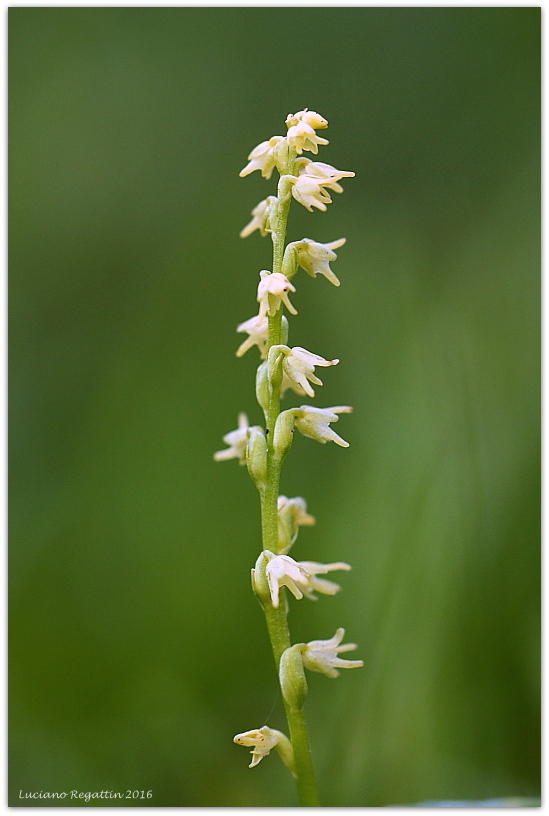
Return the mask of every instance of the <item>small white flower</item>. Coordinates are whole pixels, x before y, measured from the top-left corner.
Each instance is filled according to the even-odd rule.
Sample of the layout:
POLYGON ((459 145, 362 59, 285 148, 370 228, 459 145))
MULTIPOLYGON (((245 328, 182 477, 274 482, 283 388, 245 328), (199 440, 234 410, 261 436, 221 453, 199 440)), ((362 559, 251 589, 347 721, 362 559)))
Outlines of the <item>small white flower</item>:
POLYGON ((328 192, 324 189, 322 181, 317 178, 311 177, 304 174, 297 177, 292 187, 292 194, 296 201, 304 206, 308 211, 312 212, 314 207, 324 212, 327 208, 327 204, 331 203, 332 200, 328 192))
POLYGON ((260 272, 260 282, 258 286, 257 299, 260 305, 259 313, 258 317, 263 318, 267 315, 274 316, 278 310, 282 301, 291 314, 296 315, 297 312, 290 302, 288 296, 288 292, 296 292, 295 288, 287 278, 282 273, 271 273, 265 269, 260 272))
POLYGON ((252 746, 252 761, 249 766, 251 768, 256 766, 277 744, 281 735, 279 731, 272 729, 264 725, 261 729, 255 729, 245 732, 236 735, 233 740, 237 744, 245 746, 252 746))
POLYGON ((362 660, 346 660, 337 656, 341 653, 353 650, 357 648, 356 644, 352 643, 340 645, 345 633, 344 628, 338 628, 333 638, 326 640, 310 641, 302 652, 303 664, 310 670, 319 672, 333 678, 339 676, 337 668, 349 668, 362 667, 364 664, 362 660))
POLYGON ((326 163, 313 161, 304 158, 299 161, 299 174, 316 179, 324 186, 338 193, 343 192, 343 188, 337 182, 346 177, 354 177, 355 173, 351 171, 341 171, 326 163))
POLYGON ((246 332, 249 336, 238 348, 236 354, 237 358, 243 356, 253 345, 257 345, 261 354, 261 359, 265 359, 268 336, 268 320, 266 316, 262 317, 257 315, 238 325, 237 332, 246 332))
POLYGON ((283 495, 279 495, 277 503, 277 508, 279 515, 286 514, 291 516, 295 525, 300 526, 307 526, 314 525, 316 521, 315 517, 308 513, 305 499, 298 497, 289 498, 283 495))
POLYGON ((256 170, 260 170, 263 177, 269 180, 275 165, 274 151, 279 142, 285 139, 281 136, 273 136, 267 141, 262 142, 253 149, 248 157, 249 162, 239 174, 242 178, 256 170))
POLYGON ((328 140, 317 135, 313 127, 312 127, 303 120, 288 129, 287 136, 288 143, 295 148, 297 154, 301 154, 305 150, 318 154, 318 145, 325 145, 330 144, 328 140))
POLYGON ((308 274, 313 278, 318 274, 325 276, 334 286, 340 286, 340 281, 330 268, 329 263, 337 259, 337 255, 333 250, 341 247, 345 243, 346 239, 342 238, 332 242, 324 244, 305 238, 300 241, 292 245, 296 253, 299 266, 308 274))
POLYGON ((305 109, 294 114, 289 114, 285 121, 288 128, 295 126, 300 122, 304 122, 312 128, 319 129, 328 127, 328 121, 318 113, 305 109))
POLYGON ((300 395, 305 394, 313 398, 316 394, 310 384, 323 385, 322 381, 314 374, 315 366, 326 367, 338 364, 339 359, 328 360, 305 349, 300 347, 289 348, 285 346, 275 347, 280 348, 284 354, 282 362, 283 378, 281 388, 282 396, 287 388, 291 388, 300 395))
POLYGON ((257 229, 262 237, 271 232, 270 223, 270 217, 277 200, 276 196, 270 196, 260 202, 252 211, 252 220, 244 227, 240 233, 240 237, 244 238, 253 233, 257 229))
POLYGON ((277 609, 279 605, 279 591, 281 586, 286 586, 298 600, 304 597, 304 591, 307 587, 309 582, 309 574, 293 559, 286 555, 275 555, 271 552, 267 550, 263 551, 269 560, 266 568, 266 572, 271 598, 272 606, 277 609))
POLYGON ((343 447, 348 447, 349 443, 344 440, 329 427, 329 423, 337 421, 339 413, 350 413, 353 409, 349 406, 336 406, 323 409, 310 406, 303 405, 296 409, 295 420, 295 427, 305 436, 313 439, 322 443, 329 441, 333 441, 337 444, 343 447))
POLYGON ((290 499, 285 496, 281 495, 278 498, 277 510, 278 508, 278 537, 279 551, 284 554, 291 548, 297 537, 300 526, 309 526, 315 524, 315 518, 307 512, 306 501, 301 497, 295 497, 290 499))
POLYGON ((286 555, 275 555, 267 550, 263 552, 269 560, 266 569, 266 573, 273 607, 278 609, 279 601, 279 591, 281 586, 286 586, 298 601, 305 596, 312 600, 316 600, 315 591, 333 596, 341 587, 333 582, 316 578, 316 574, 323 574, 335 570, 348 570, 352 568, 347 564, 340 562, 329 564, 322 564, 315 562, 298 562, 286 555))
POLYGON ((248 440, 248 434, 249 428, 247 415, 241 412, 238 416, 238 429, 234 430, 223 436, 223 441, 229 446, 226 450, 217 451, 214 455, 214 461, 220 461, 229 460, 234 458, 238 458, 241 465, 245 464, 246 458, 246 448, 248 440))

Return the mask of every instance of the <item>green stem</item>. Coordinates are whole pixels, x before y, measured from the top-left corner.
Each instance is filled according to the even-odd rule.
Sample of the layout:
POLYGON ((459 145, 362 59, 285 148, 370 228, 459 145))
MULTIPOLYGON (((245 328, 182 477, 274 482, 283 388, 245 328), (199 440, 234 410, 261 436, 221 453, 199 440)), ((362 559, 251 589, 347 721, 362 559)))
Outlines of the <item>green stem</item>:
MULTIPOLYGON (((267 476, 265 487, 261 494, 261 509, 263 549, 278 553, 278 502, 281 462, 273 450, 273 435, 275 423, 280 411, 280 386, 273 385, 268 406, 267 427, 268 431, 267 476)), ((319 807, 313 766, 303 711, 284 702, 290 737, 294 752, 297 777, 296 781, 301 806, 319 807)), ((277 669, 283 652, 292 645, 288 626, 286 590, 282 588, 279 608, 275 609, 269 601, 263 604, 269 635, 277 669)), ((289 207, 291 202, 291 182, 283 177, 279 180, 277 213, 275 227, 272 233, 273 247, 273 272, 281 272, 289 207)), ((282 305, 275 315, 269 318, 268 348, 282 343, 282 305)), ((293 153, 288 156, 288 169, 291 174, 295 157, 293 153)))

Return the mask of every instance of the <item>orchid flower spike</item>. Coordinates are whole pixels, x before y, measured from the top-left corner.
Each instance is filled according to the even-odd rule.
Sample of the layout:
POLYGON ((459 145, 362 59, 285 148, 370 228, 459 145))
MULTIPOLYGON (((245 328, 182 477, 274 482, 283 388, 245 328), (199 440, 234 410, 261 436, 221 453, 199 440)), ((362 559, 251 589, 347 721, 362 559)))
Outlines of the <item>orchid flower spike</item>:
POLYGON ((339 676, 339 672, 336 667, 341 668, 351 668, 362 667, 364 664, 362 660, 347 660, 340 658, 338 654, 356 649, 358 645, 351 643, 340 645, 345 633, 344 628, 338 628, 332 639, 312 641, 306 644, 306 648, 302 650, 303 665, 310 670, 322 673, 329 677, 334 678, 339 676))
POLYGON ((229 447, 226 449, 214 453, 214 461, 223 461, 238 458, 241 465, 246 464, 246 449, 250 427, 248 424, 248 416, 244 413, 238 414, 238 428, 223 436, 223 440, 229 447))
POLYGON ((288 296, 288 292, 296 292, 295 288, 287 278, 282 273, 272 273, 263 269, 260 273, 260 281, 257 292, 257 300, 260 305, 259 313, 258 317, 264 318, 267 315, 274 316, 280 307, 281 301, 291 314, 296 315, 297 311, 290 302, 288 296))
POLYGON ((338 364, 339 359, 328 360, 301 347, 295 347, 290 349, 285 345, 271 347, 282 351, 282 365, 283 377, 281 385, 281 397, 288 388, 292 388, 295 392, 301 395, 307 395, 312 398, 316 395, 309 382, 319 385, 324 384, 314 373, 315 366, 326 367, 338 364))
POLYGON ((303 240, 290 245, 294 248, 299 266, 309 275, 314 278, 318 274, 325 276, 327 280, 335 286, 340 286, 340 281, 331 269, 329 263, 337 259, 337 255, 333 250, 337 249, 345 244, 346 239, 342 238, 332 242, 323 244, 307 238, 301 239, 303 240))
POLYGON ((276 555, 266 549, 264 553, 268 559, 266 571, 272 606, 278 609, 280 586, 286 586, 298 601, 305 596, 311 600, 316 600, 315 591, 325 594, 333 595, 340 589, 339 585, 332 582, 316 578, 316 574, 323 574, 335 570, 347 570, 351 569, 350 565, 340 562, 329 564, 322 564, 315 562, 298 562, 286 555, 276 555))
POLYGON ((349 443, 344 440, 329 427, 329 423, 337 421, 339 413, 350 413, 353 409, 349 406, 336 406, 323 409, 312 406, 301 405, 300 408, 295 410, 295 427, 299 430, 302 435, 311 438, 324 444, 328 441, 333 441, 340 446, 345 447, 349 447, 349 443))
POLYGON ((253 149, 248 157, 249 162, 239 173, 240 177, 244 177, 256 170, 260 170, 263 177, 269 180, 275 165, 274 151, 279 142, 283 141, 285 137, 279 136, 273 136, 267 141, 262 142, 253 149))
POLYGON ((240 233, 240 237, 244 238, 250 235, 257 229, 262 237, 271 232, 270 222, 270 218, 276 206, 277 200, 276 196, 270 196, 260 202, 252 211, 252 220, 244 227, 240 233))

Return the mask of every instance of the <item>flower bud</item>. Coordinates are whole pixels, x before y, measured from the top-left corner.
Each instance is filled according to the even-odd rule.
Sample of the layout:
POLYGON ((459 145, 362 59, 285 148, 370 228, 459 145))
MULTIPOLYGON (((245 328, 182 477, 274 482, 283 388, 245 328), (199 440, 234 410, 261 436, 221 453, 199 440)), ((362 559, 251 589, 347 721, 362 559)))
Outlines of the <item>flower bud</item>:
POLYGON ((249 429, 246 453, 246 462, 250 476, 254 481, 259 490, 264 489, 267 476, 267 443, 263 429, 258 426, 254 426, 249 429))
POLYGON ((280 659, 279 672, 280 685, 284 699, 290 708, 301 710, 308 691, 303 665, 302 654, 302 649, 306 648, 305 644, 297 644, 285 650, 280 659))
POLYGON ((293 433, 295 418, 295 409, 289 409, 279 414, 275 424, 273 439, 273 450, 276 457, 281 461, 283 460, 290 448, 293 440, 293 433))

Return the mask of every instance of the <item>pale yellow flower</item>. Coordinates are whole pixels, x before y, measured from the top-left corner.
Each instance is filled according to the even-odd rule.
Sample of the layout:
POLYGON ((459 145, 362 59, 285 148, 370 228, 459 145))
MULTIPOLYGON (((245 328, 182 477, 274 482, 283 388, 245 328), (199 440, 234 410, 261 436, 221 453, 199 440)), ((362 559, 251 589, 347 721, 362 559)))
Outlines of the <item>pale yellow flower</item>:
POLYGON ((252 220, 244 227, 240 233, 240 237, 244 238, 253 233, 256 229, 259 230, 261 236, 265 236, 266 234, 271 232, 270 222, 270 218, 278 199, 274 196, 270 196, 260 202, 252 211, 252 220))
POLYGON ((304 206, 308 211, 312 212, 314 207, 319 210, 325 212, 328 204, 332 202, 330 195, 324 188, 322 180, 303 174, 296 179, 292 187, 292 194, 296 201, 304 206))
POLYGON ((288 115, 285 122, 288 128, 295 126, 300 122, 304 122, 311 127, 315 129, 319 129, 328 127, 328 121, 318 113, 305 109, 294 114, 288 115))
POLYGON ((314 128, 309 125, 305 121, 301 121, 288 129, 287 138, 288 143, 295 148, 297 154, 299 155, 305 150, 318 154, 318 145, 325 145, 330 144, 328 140, 318 136, 314 128))
POLYGON ((337 182, 346 177, 354 177, 355 173, 351 171, 342 171, 338 170, 330 164, 302 159, 299 165, 299 173, 308 177, 317 179, 325 187, 339 193, 343 192, 343 188, 337 182))
POLYGON ((341 247, 345 243, 346 239, 342 238, 332 242, 324 244, 305 238, 291 245, 295 250, 299 266, 308 274, 313 278, 318 274, 325 276, 334 286, 340 286, 340 281, 330 268, 330 262, 337 259, 337 255, 333 250, 341 247))
POLYGON ((252 747, 252 761, 249 766, 251 768, 256 766, 275 747, 279 740, 280 731, 264 726, 260 729, 255 729, 238 734, 234 737, 233 741, 240 745, 252 747))
POLYGON ((260 170, 263 177, 269 180, 275 165, 274 151, 279 142, 285 139, 281 136, 273 136, 267 141, 262 142, 254 148, 248 156, 249 162, 239 173, 240 177, 244 177, 256 170, 260 170))

